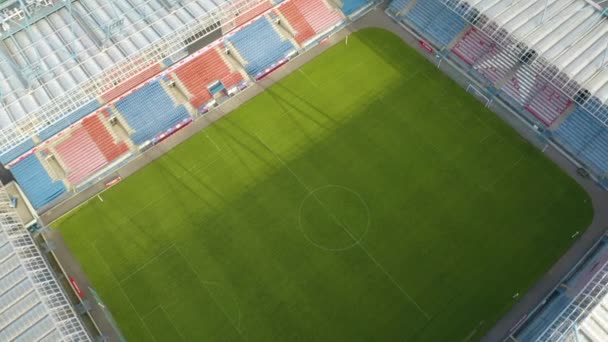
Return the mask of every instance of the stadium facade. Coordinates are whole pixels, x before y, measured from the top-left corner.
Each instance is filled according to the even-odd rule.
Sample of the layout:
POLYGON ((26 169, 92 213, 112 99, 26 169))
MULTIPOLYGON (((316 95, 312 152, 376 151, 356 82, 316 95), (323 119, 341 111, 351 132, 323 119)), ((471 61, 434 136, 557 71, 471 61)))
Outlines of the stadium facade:
MULTIPOLYGON (((381 1, 361 0, 143 0, 13 1, 0 3, 0 18, 3 42, 0 49, 0 162, 11 171, 34 212, 40 213, 107 177, 146 150, 318 43, 381 1)), ((608 188, 608 22, 602 4, 589 0, 395 0, 388 3, 387 14, 419 36, 438 61, 450 60, 482 86, 476 92, 488 101, 503 101, 530 122, 544 140, 558 145, 593 176, 600 185, 608 188)), ((573 326, 589 327, 588 314, 572 315, 573 305, 592 313, 604 297, 586 292, 596 279, 595 275, 564 302, 566 306, 535 339, 554 340, 556 331, 572 331, 573 326)), ((30 304, 46 308, 47 318, 40 318, 48 335, 67 340, 89 339, 80 323, 71 318, 74 312, 67 302, 61 302, 65 320, 54 317, 52 305, 33 295, 30 304)), ((19 239, 28 241, 31 255, 41 255, 21 223, 10 218, 5 229, 8 242, 13 231, 20 231, 19 239)), ((18 260, 28 260, 15 245, 7 242, 3 248, 18 260)), ((0 208, 10 208, 11 198, 0 196, 0 208)), ((593 270, 599 276, 608 267, 593 270)), ((0 285, 0 291, 12 285, 0 285)), ((33 322, 31 331, 39 331, 33 322)), ((23 275, 32 273, 24 267, 23 275)))

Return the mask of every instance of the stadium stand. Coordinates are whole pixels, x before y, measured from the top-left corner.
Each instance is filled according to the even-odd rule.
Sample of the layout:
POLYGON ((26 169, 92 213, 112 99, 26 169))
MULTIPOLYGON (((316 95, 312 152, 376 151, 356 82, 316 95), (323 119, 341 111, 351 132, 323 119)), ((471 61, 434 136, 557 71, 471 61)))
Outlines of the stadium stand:
POLYGON ((33 140, 29 138, 16 146, 5 152, 0 156, 0 163, 6 165, 10 162, 22 155, 33 148, 34 148, 35 144, 33 140))
POLYGON ((279 12, 285 17, 296 32, 295 37, 296 41, 300 44, 304 44, 308 41, 332 27, 338 24, 342 21, 342 17, 339 12, 328 7, 324 0, 293 0, 286 3, 278 8, 279 12))
POLYGON ((588 163, 596 169, 603 173, 608 173, 608 127, 598 124, 596 120, 586 111, 578 106, 555 131, 555 136, 575 154, 581 159, 588 163))
POLYGON ((472 26, 465 34, 454 46, 451 51, 461 59, 470 65, 476 64, 481 58, 495 49, 496 49, 495 43, 480 30, 472 26))
POLYGON ((549 126, 559 118, 568 108, 573 102, 572 100, 566 97, 550 83, 542 82, 536 85, 537 89, 538 89, 536 93, 525 107, 525 109, 531 113, 547 126, 549 126))
POLYGON ((544 80, 540 76, 536 76, 526 67, 522 65, 517 71, 505 84, 502 89, 508 95, 544 124, 548 127, 559 118, 568 108, 574 102, 568 98, 553 85, 544 80))
POLYGON ((66 192, 67 190, 62 181, 53 181, 44 167, 36 154, 31 154, 11 167, 11 171, 21 188, 28 198, 34 208, 38 209, 51 202, 66 192))
POLYGON ((560 285, 532 314, 511 336, 513 340, 542 342, 557 341, 578 341, 599 342, 608 340, 608 323, 606 319, 608 303, 608 253, 608 238, 604 235, 599 242, 581 261, 567 278, 560 285))
MULTIPOLYGON (((47 0, 28 1, 6 0, 1 7, 5 47, 0 62, 0 85, 2 101, 0 111, 0 155, 59 121, 58 130, 65 126, 61 119, 97 100, 108 101, 158 70, 158 65, 167 66, 186 56, 184 45, 192 45, 211 32, 225 32, 234 28, 238 17, 263 3, 268 9, 269 0, 193 0, 178 4, 172 1, 122 1, 115 3, 91 0, 73 3, 47 0)), ((53 135, 53 130, 42 133, 41 140, 53 135)))
POLYGON ((72 132, 70 136, 59 142, 55 146, 58 155, 66 168, 67 178, 71 184, 75 185, 79 184, 128 151, 128 147, 126 143, 115 144, 113 136, 107 130, 97 114, 83 120, 83 125, 72 132))
POLYGON ((220 82, 223 88, 229 89, 235 86, 244 79, 239 72, 232 71, 220 54, 216 48, 210 48, 198 56, 188 63, 184 64, 176 69, 175 74, 188 90, 192 96, 190 102, 194 107, 198 108, 210 101, 213 96, 209 88, 212 85, 220 82))
MULTIPOLYGON (((515 67, 518 62, 509 52, 497 47, 490 50, 490 52, 482 57, 474 67, 474 70, 485 77, 486 79, 495 84, 507 77, 511 69, 515 67)), ((521 78, 515 82, 518 84, 522 80, 529 81, 525 78, 521 78)))
MULTIPOLYGON (((235 25, 238 26, 242 25, 255 18, 259 15, 268 10, 272 8, 272 4, 270 0, 265 0, 255 6, 244 11, 236 16, 235 21, 235 25)), ((244 4, 248 2, 241 0, 236 2, 238 6, 239 3, 244 4)))
POLYGON ((359 11, 370 4, 370 0, 342 0, 342 5, 340 9, 345 15, 350 16, 357 13, 359 11))
POLYGON ((73 184, 78 184, 96 171, 105 166, 107 162, 104 156, 99 149, 88 133, 85 128, 79 128, 72 133, 71 136, 56 145, 55 148, 58 154, 65 166, 68 180, 73 184))
POLYGON ((279 12, 286 18, 291 26, 295 32, 294 37, 297 42, 301 45, 315 36, 316 34, 314 30, 310 24, 306 20, 306 19, 298 6, 297 6, 295 1, 290 1, 284 5, 279 8, 279 12))
POLYGON ((55 135, 76 122, 81 119, 88 114, 96 110, 100 107, 99 101, 95 99, 91 101, 85 105, 74 112, 64 117, 46 128, 39 133, 38 136, 43 141, 48 139, 55 135))
POLYGON ((1 341, 92 341, 88 335, 54 276, 53 272, 47 264, 32 237, 23 225, 15 209, 11 207, 11 200, 6 190, 2 187, 0 195, 0 213, 3 218, 0 223, 0 337, 1 341))
MULTIPOLYGON (((209 102, 217 93, 243 86, 243 73, 235 71, 236 65, 243 64, 246 73, 259 77, 286 60, 296 49, 284 32, 270 20, 270 16, 278 20, 277 14, 282 15, 286 26, 295 28, 298 43, 313 44, 325 33, 344 21, 342 13, 323 0, 290 0, 286 1, 240 0, 226 5, 225 24, 213 22, 200 33, 188 38, 188 42, 196 42, 206 32, 216 32, 219 24, 224 32, 237 28, 233 33, 215 41, 215 48, 203 48, 203 52, 184 63, 176 64, 175 55, 159 54, 159 59, 150 59, 158 52, 146 50, 147 43, 157 41, 155 37, 169 34, 180 25, 173 18, 179 16, 179 22, 189 22, 194 14, 203 15, 210 10, 201 11, 192 5, 178 9, 176 13, 154 7, 150 15, 155 16, 154 23, 142 22, 130 9, 131 4, 119 4, 125 11, 127 40, 100 48, 86 48, 104 43, 91 36, 96 31, 82 21, 75 22, 74 32, 66 29, 73 18, 66 11, 35 24, 49 37, 49 44, 42 48, 50 54, 56 53, 52 48, 65 47, 64 41, 75 42, 67 47, 76 53, 87 54, 80 69, 72 69, 62 62, 64 55, 56 55, 53 60, 61 70, 72 72, 84 81, 96 80, 81 89, 94 96, 65 115, 48 114, 54 121, 48 120, 43 126, 38 119, 27 127, 34 133, 28 138, 2 145, 4 153, 0 154, 0 162, 13 168, 21 185, 31 193, 35 187, 29 174, 46 174, 43 195, 33 198, 35 208, 42 207, 67 190, 62 183, 51 181, 38 154, 26 154, 39 144, 56 139, 45 153, 54 153, 49 172, 65 172, 65 181, 73 185, 81 184, 93 175, 115 166, 113 162, 130 153, 131 142, 138 145, 148 141, 156 143, 191 117, 188 108, 170 94, 165 81, 175 79, 188 98, 189 105, 199 108, 209 102), (234 52, 234 56, 222 56, 223 43, 234 52), (123 54, 142 50, 132 59, 125 59, 123 54), (111 124, 118 124, 115 132, 108 127, 114 116, 118 119, 111 124), (102 114, 90 114, 107 103, 102 114), (167 76, 162 76, 163 70, 173 64, 167 76), (162 80, 148 81, 152 77, 160 74, 162 80), (261 15, 278 4, 277 8, 266 15, 261 15), (120 141, 115 134, 130 141, 120 141), (142 31, 132 30, 141 26, 142 31)), ((78 3, 78 9, 84 14, 96 16, 96 20, 111 20, 105 7, 98 12, 90 13, 90 9, 78 3)), ((339 3, 356 11, 371 1, 348 1, 339 3)), ((20 131, 13 132, 9 130, 10 134, 23 135, 20 131)), ((97 10, 98 4, 86 4, 97 10)), ((20 51, 17 45, 14 51, 20 51)))
POLYGON ((398 15, 401 12, 405 9, 407 5, 409 5, 412 0, 393 0, 389 5, 389 10, 398 15))
POLYGON ((176 106, 172 98, 166 93, 159 80, 156 80, 143 87, 126 97, 115 103, 115 110, 125 119, 129 126, 134 132, 131 137, 135 144, 140 144, 151 139, 180 122, 189 117, 189 114, 183 105, 176 106))
POLYGON ((442 45, 447 45, 465 28, 466 22, 459 16, 443 5, 440 0, 426 0, 424 1, 417 1, 412 9, 407 12, 406 16, 414 25, 427 34, 435 41, 442 45))
POLYGON ((82 123, 84 128, 104 156, 107 162, 112 162, 125 153, 129 151, 128 145, 124 142, 117 143, 116 140, 108 130, 97 114, 84 119, 82 123))
POLYGON ((266 73, 264 72, 276 63, 285 58, 296 49, 290 41, 282 37, 278 33, 266 17, 263 17, 246 26, 242 29, 231 35, 227 36, 227 40, 235 47, 246 62, 245 69, 252 76, 258 78, 266 73))
MULTIPOLYGON (((155 63, 142 71, 138 72, 133 76, 125 80, 115 83, 117 85, 100 96, 105 102, 109 102, 114 99, 125 93, 131 89, 144 82, 161 72, 163 68, 160 63, 155 63)), ((120 73, 117 70, 113 76, 114 79, 120 79, 120 74, 125 72, 124 70, 120 70, 120 73)))

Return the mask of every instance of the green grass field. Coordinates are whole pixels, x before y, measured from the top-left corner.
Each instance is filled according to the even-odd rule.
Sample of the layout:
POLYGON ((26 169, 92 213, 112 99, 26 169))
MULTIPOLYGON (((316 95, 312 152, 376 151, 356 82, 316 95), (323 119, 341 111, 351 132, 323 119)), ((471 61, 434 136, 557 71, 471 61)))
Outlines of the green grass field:
POLYGON ((55 223, 130 341, 448 341, 477 340, 514 302, 512 296, 529 288, 572 243, 571 234, 586 229, 592 217, 590 202, 584 191, 532 146, 393 34, 380 30, 364 30, 332 48, 246 104, 105 193, 55 223))

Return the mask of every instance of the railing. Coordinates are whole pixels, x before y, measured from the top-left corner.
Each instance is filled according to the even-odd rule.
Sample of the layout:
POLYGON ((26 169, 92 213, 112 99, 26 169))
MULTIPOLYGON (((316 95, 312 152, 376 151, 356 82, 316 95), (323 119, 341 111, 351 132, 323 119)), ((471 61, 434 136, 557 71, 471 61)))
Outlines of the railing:
MULTIPOLYGON (((579 94, 586 91, 585 86, 608 67, 608 57, 590 79, 581 84, 572 79, 553 64, 554 60, 569 52, 571 48, 576 48, 576 42, 569 45, 553 60, 548 60, 534 50, 534 48, 526 45, 517 39, 509 32, 484 14, 479 12, 475 7, 469 6, 468 2, 463 0, 441 0, 444 5, 457 14, 488 37, 504 52, 516 61, 521 61, 523 68, 529 69, 530 73, 525 73, 526 80, 532 84, 536 82, 535 77, 554 86, 563 95, 577 103, 602 124, 608 126, 608 115, 606 115, 605 105, 591 94, 586 98, 582 99, 579 94), (521 58, 525 55, 525 64, 521 58)), ((599 15, 597 20, 587 22, 584 32, 580 36, 579 40, 589 37, 599 25, 608 25, 607 19, 599 15)), ((559 15, 568 9, 571 3, 566 3, 560 8, 554 9, 551 14, 544 12, 541 17, 541 25, 560 17, 559 15)), ((605 37, 607 45, 608 37, 605 37)))
POLYGON ((257 5, 265 0, 241 0, 210 12, 208 16, 184 25, 180 30, 162 38, 148 48, 124 59, 117 67, 106 70, 97 78, 84 82, 69 90, 60 96, 51 99, 50 103, 29 114, 25 117, 0 130, 0 151, 4 152, 17 145, 73 112, 87 103, 97 96, 114 87, 117 79, 125 80, 137 74, 153 64, 161 61, 166 58, 180 54, 184 49, 194 42, 191 37, 195 36, 202 37, 219 28, 228 30, 234 27, 234 21, 238 14, 257 5))
POLYGON ((11 199, 4 188, 0 183, 0 234, 6 234, 7 238, 19 260, 20 265, 24 269, 36 292, 38 297, 52 317, 54 324, 64 339, 69 340, 90 341, 90 337, 86 332, 84 327, 71 306, 65 294, 61 288, 31 236, 22 223, 14 208, 11 208, 11 199))

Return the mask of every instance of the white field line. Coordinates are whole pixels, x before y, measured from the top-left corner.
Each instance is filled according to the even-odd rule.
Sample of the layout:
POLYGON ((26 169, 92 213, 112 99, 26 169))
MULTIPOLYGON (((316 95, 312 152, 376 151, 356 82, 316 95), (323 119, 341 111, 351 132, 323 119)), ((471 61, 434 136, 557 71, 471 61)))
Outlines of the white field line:
MULTIPOLYGON (((344 225, 339 222, 333 213, 331 213, 323 203, 316 195, 313 191, 311 191, 308 187, 297 175, 283 160, 283 159, 274 152, 255 132, 254 134, 261 144, 265 146, 281 163, 294 177, 307 192, 316 199, 326 212, 332 219, 339 226, 349 235, 353 242, 357 242, 356 238, 353 235, 344 225)), ((370 253, 361 243, 357 244, 368 257, 384 274, 405 297, 409 301, 410 301, 427 320, 431 319, 430 315, 425 312, 422 308, 394 278, 370 253)))

